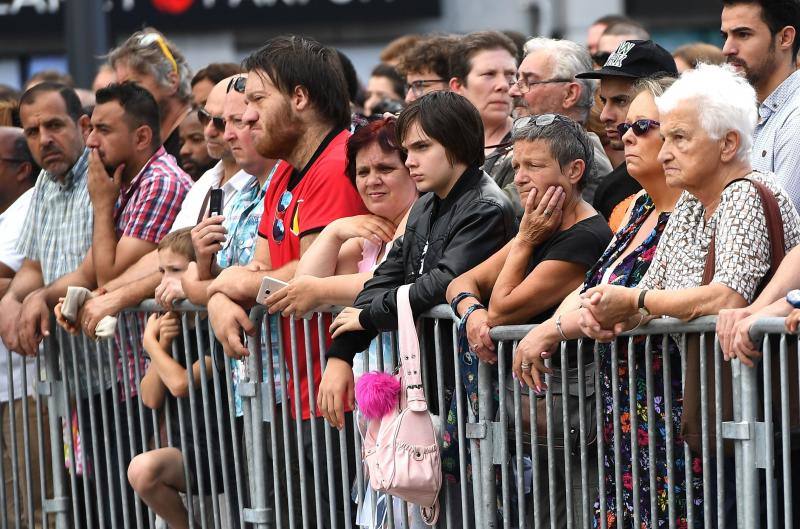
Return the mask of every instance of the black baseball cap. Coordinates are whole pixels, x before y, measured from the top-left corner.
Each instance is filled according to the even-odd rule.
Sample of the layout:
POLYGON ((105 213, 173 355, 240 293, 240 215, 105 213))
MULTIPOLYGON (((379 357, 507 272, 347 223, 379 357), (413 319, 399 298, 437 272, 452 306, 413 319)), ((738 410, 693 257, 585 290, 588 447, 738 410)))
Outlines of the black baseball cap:
POLYGON ((634 79, 649 77, 659 74, 664 74, 678 77, 678 74, 674 59, 670 53, 662 47, 651 40, 628 40, 621 43, 609 57, 601 69, 578 74, 575 78, 600 79, 608 77, 620 77, 634 79))

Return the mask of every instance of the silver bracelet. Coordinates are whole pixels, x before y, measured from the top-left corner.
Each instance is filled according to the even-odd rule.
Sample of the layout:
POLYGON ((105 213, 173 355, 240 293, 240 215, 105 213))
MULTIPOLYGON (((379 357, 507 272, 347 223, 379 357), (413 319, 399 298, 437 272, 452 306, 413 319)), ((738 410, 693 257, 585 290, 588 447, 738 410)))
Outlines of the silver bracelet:
POLYGON ((643 315, 645 314, 641 314, 640 317, 640 319, 636 325, 631 329, 629 330, 632 331, 638 329, 641 325, 645 316, 643 315))
POLYGON ((563 340, 564 341, 568 341, 568 339, 563 331, 561 324, 561 314, 559 314, 556 319, 556 320, 555 324, 558 331, 563 340))

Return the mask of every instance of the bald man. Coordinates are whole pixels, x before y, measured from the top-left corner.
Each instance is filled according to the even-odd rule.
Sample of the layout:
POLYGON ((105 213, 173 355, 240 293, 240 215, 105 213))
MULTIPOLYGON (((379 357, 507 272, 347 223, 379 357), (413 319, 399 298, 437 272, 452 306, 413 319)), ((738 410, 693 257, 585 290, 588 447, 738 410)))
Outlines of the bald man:
MULTIPOLYGON (((172 226, 171 231, 196 225, 205 215, 207 208, 207 196, 212 188, 220 188, 224 191, 223 216, 232 198, 251 177, 236 164, 231 154, 230 148, 223 138, 224 126, 222 114, 227 88, 232 78, 227 78, 215 85, 209 95, 204 107, 197 112, 203 125, 208 154, 219 162, 198 179, 187 194, 172 226)), ((106 285, 107 293, 87 301, 82 308, 80 321, 88 320, 87 327, 92 330, 105 315, 114 316, 127 307, 136 306, 144 300, 155 296, 157 301, 168 307, 176 299, 185 299, 180 283, 171 284, 168 289, 155 291, 160 282, 157 253, 155 250, 143 257, 117 278, 106 285)))

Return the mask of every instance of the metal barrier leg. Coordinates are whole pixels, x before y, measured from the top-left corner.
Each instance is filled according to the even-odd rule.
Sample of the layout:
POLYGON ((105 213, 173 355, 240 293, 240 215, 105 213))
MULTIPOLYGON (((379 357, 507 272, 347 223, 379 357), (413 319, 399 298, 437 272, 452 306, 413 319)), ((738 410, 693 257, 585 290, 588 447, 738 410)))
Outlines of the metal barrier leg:
MULTIPOLYGON (((82 448, 80 451, 80 463, 83 470, 83 477, 82 481, 84 500, 84 510, 82 514, 87 528, 92 529, 94 525, 94 518, 92 509, 91 494, 91 489, 92 485, 90 479, 89 465, 86 446, 87 440, 90 444, 91 434, 86 423, 86 412, 87 400, 83 398, 78 371, 81 367, 76 350, 76 340, 74 336, 65 337, 70 343, 69 352, 71 356, 73 369, 72 378, 74 384, 76 411, 79 432, 82 440, 82 448)), ((73 494, 77 494, 77 490, 73 489, 73 494)), ((77 511, 74 516, 79 516, 77 511)), ((61 340, 62 346, 65 340, 61 340)), ((61 332, 59 329, 55 332, 61 332)))
MULTIPOLYGON (((467 419, 464 407, 464 394, 463 385, 461 382, 461 369, 458 349, 457 330, 455 324, 452 329, 453 358, 455 369, 455 390, 457 427, 459 458, 459 465, 461 505, 462 517, 464 521, 464 529, 470 529, 469 518, 467 476, 467 456, 466 451, 467 441, 465 432, 467 419)), ((480 517, 478 511, 479 502, 476 501, 476 524, 480 517)), ((477 459, 473 459, 473 468, 477 459)))
MULTIPOLYGON (((222 408, 211 408, 215 404, 210 401, 208 374, 206 369, 200 369, 200 391, 202 400, 203 422, 202 426, 205 432, 205 445, 201 448, 210 456, 215 453, 212 445, 216 441, 211 437, 212 427, 211 418, 212 410, 216 410, 215 415, 221 416, 222 408)), ((215 529, 221 529, 219 498, 219 490, 217 480, 217 473, 215 469, 215 461, 210 460, 203 463, 209 465, 210 486, 212 510, 212 519, 215 529)), ((208 356, 206 344, 207 336, 202 336, 202 322, 198 313, 188 316, 194 324, 195 334, 195 342, 198 353, 198 361, 200 366, 206 366, 209 359, 213 365, 213 360, 208 356)), ((219 453, 222 453, 222 445, 218 445, 220 449, 219 453)))
MULTIPOLYGON (((497 512, 495 470, 494 461, 494 444, 490 432, 480 443, 479 467, 480 471, 479 475, 482 489, 482 494, 480 502, 483 519, 482 527, 493 529, 497 527, 497 512)), ((478 387, 479 409, 479 420, 487 429, 491 427, 492 419, 494 415, 494 409, 492 381, 492 366, 480 361, 479 366, 478 387)))
POLYGON ((53 486, 53 492, 54 498, 49 502, 48 511, 54 513, 56 522, 56 529, 67 529, 69 525, 68 514, 68 503, 62 452, 60 420, 63 415, 63 407, 59 405, 55 387, 65 381, 61 380, 56 383, 57 361, 52 337, 46 337, 44 345, 46 353, 47 379, 50 383, 50 389, 47 400, 50 432, 50 447, 52 460, 53 486))
POLYGON ((737 522, 739 529, 760 527, 759 490, 757 462, 757 453, 758 449, 755 432, 752 425, 757 421, 758 393, 757 388, 757 370, 743 365, 737 360, 732 360, 732 367, 734 387, 734 397, 740 404, 741 415, 737 421, 746 424, 749 430, 748 435, 736 444, 736 448, 739 464, 737 464, 737 479, 738 487, 742 492, 737 498, 737 522))
MULTIPOLYGON (((266 503, 266 480, 263 442, 265 437, 263 433, 262 390, 262 383, 261 332, 256 332, 254 336, 248 338, 248 346, 250 354, 248 361, 248 377, 253 389, 249 403, 245 407, 245 420, 250 422, 250 428, 245 428, 246 433, 250 432, 250 436, 245 438, 245 450, 250 455, 248 459, 251 463, 248 474, 251 484, 250 508, 245 512, 245 521, 253 522, 254 526, 261 529, 268 527, 269 514, 266 503)), ((261 328, 262 315, 255 323, 257 329, 261 328)))

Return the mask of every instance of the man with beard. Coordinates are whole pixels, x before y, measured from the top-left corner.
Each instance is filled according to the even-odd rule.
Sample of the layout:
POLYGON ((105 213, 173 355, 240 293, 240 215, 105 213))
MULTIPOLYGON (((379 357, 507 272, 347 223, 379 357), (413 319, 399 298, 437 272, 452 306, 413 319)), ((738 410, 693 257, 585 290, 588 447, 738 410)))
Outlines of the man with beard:
POLYGON ((203 131, 204 127, 199 120, 197 112, 194 111, 189 113, 179 126, 179 137, 181 142, 179 163, 182 169, 191 177, 193 181, 197 181, 205 172, 215 165, 216 160, 209 156, 203 131))
MULTIPOLYGON (((292 278, 300 258, 324 227, 335 219, 367 213, 356 190, 345 174, 347 130, 351 121, 347 90, 336 52, 314 41, 294 36, 274 38, 243 61, 248 74, 246 85, 247 105, 242 120, 250 129, 257 150, 263 157, 282 160, 272 178, 266 195, 254 254, 250 266, 234 266, 223 270, 208 288, 208 309, 210 322, 227 355, 239 359, 250 354, 242 339, 242 331, 252 336, 256 331, 244 308, 253 305, 263 277, 267 275, 287 282, 292 278)), ((325 454, 312 451, 310 430, 321 427, 321 419, 313 420, 311 410, 316 394, 309 394, 309 387, 318 388, 321 377, 319 342, 330 343, 330 335, 317 336, 318 322, 312 320, 310 337, 312 366, 306 364, 305 340, 298 339, 293 351, 291 335, 305 336, 303 321, 297 322, 291 331, 289 319, 282 319, 284 360, 289 368, 290 380, 288 391, 292 416, 303 418, 301 455, 309 466, 326 460, 325 454), (294 384, 299 384, 300 400, 295 399, 294 384), (297 372, 290 356, 290 351, 297 356, 297 372), (308 376, 309 368, 313 374, 312 381, 308 376)), ((308 489, 309 495, 320 494, 326 521, 330 524, 327 474, 323 469, 321 490, 308 489)), ((334 457, 333 476, 340 476, 343 463, 353 469, 354 462, 334 457)), ((343 526, 344 508, 340 501, 337 505, 337 517, 343 526)), ((330 317, 326 314, 323 326, 328 329, 330 317)), ((299 486, 296 474, 292 486, 299 486)), ((299 505, 293 505, 297 513, 301 514, 299 505)), ((335 452, 338 456, 338 443, 334 442, 335 452)))
POLYGON ((724 0, 721 18, 721 31, 725 41, 723 49, 727 62, 744 74, 756 91, 760 103, 759 112, 760 120, 755 130, 751 160, 754 169, 764 172, 774 172, 778 181, 791 198, 796 208, 800 212, 800 147, 796 141, 800 130, 800 74, 796 70, 795 63, 800 43, 797 32, 800 27, 800 3, 796 0, 755 1, 741 0, 724 0))
POLYGON ((179 126, 192 110, 191 104, 192 94, 190 83, 192 78, 191 71, 185 58, 176 46, 153 28, 147 28, 133 34, 123 44, 109 52, 108 60, 117 75, 117 82, 132 81, 144 87, 157 101, 160 117, 160 141, 167 152, 180 161, 180 137, 179 126))
MULTIPOLYGON (((208 206, 209 189, 218 188, 223 191, 223 215, 227 216, 234 198, 251 176, 239 166, 223 136, 225 127, 223 108, 229 79, 225 79, 216 84, 209 94, 205 106, 198 110, 198 117, 204 125, 204 133, 209 156, 220 161, 194 183, 184 199, 170 231, 195 226, 208 206)), ((164 307, 169 307, 175 301, 186 297, 179 282, 161 282, 158 264, 157 250, 153 250, 115 279, 105 286, 106 293, 87 300, 81 309, 79 321, 85 322, 84 330, 89 336, 93 336, 94 330, 103 317, 116 315, 125 308, 135 306, 144 300, 153 297, 164 307)))

